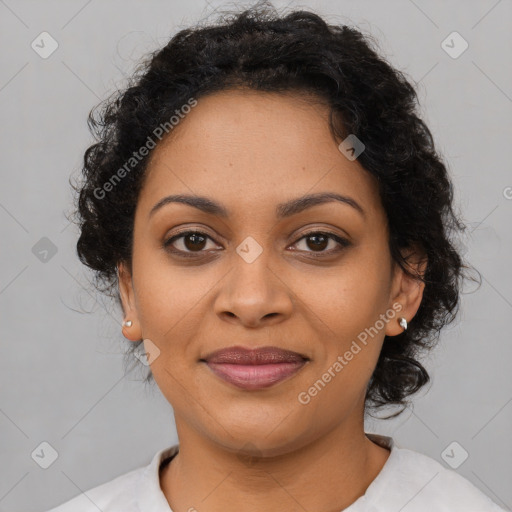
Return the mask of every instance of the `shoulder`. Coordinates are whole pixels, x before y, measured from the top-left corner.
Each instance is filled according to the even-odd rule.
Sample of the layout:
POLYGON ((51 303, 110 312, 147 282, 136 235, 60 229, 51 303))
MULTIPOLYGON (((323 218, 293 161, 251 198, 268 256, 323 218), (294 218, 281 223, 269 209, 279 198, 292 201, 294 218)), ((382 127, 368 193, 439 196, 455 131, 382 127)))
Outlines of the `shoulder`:
POLYGON ((389 510, 387 506, 381 507, 385 502, 391 507, 401 506, 406 512, 429 512, 433 510, 437 512, 452 512, 472 510, 477 510, 481 512, 505 512, 495 503, 472 483, 452 469, 447 468, 433 458, 418 452, 404 448, 395 447, 387 478, 389 484, 382 488, 383 493, 379 490, 379 496, 376 504, 379 511, 389 510))
POLYGON ((142 467, 117 477, 110 481, 95 487, 80 494, 68 501, 48 511, 49 512, 98 512, 99 509, 103 512, 135 512, 133 489, 142 476, 145 468, 142 467))
POLYGON ((159 480, 159 468, 162 461, 174 456, 178 450, 178 444, 156 452, 148 465, 139 467, 102 484, 81 493, 70 500, 46 512, 96 512, 100 511, 105 512, 140 512, 140 510, 161 510, 166 503, 165 498, 161 492, 159 480))

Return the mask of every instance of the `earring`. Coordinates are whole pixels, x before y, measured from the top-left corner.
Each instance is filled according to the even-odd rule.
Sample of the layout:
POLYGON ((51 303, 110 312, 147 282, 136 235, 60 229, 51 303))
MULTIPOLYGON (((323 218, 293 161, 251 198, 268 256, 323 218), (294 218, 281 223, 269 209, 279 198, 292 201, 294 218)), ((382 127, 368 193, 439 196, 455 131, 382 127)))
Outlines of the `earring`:
POLYGON ((130 320, 123 322, 123 326, 130 327, 131 327, 132 323, 132 321, 130 320))
POLYGON ((404 317, 400 317, 398 320, 399 324, 404 330, 404 331, 407 330, 407 321, 404 317))

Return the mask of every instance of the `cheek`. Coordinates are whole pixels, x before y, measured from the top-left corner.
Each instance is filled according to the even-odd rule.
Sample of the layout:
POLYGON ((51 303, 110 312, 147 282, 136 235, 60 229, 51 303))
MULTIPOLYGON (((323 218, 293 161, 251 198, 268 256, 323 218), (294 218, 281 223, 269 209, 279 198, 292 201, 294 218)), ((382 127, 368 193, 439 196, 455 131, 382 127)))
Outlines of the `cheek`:
POLYGON ((139 248, 135 247, 133 262, 138 313, 145 337, 153 337, 157 340, 175 339, 178 343, 181 338, 172 334, 182 329, 188 318, 192 317, 207 289, 213 287, 215 283, 213 279, 208 283, 208 276, 198 277, 200 273, 195 273, 193 267, 185 271, 177 266, 172 264, 163 250, 154 248, 146 249, 140 244, 139 248))
POLYGON ((339 334, 339 340, 346 342, 356 337, 361 331, 374 325, 380 314, 384 312, 388 303, 391 278, 386 258, 379 257, 377 249, 372 252, 357 250, 344 260, 343 264, 318 274, 315 286, 311 286, 310 277, 298 289, 309 290, 304 299, 309 307, 330 331, 339 334))

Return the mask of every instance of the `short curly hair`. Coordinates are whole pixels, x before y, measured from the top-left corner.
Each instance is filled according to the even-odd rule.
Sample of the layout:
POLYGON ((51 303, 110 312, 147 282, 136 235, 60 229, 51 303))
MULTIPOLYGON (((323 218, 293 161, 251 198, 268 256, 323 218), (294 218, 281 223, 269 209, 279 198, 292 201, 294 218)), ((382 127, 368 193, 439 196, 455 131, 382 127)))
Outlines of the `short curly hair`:
MULTIPOLYGON (((88 124, 97 141, 85 151, 82 184, 72 187, 78 192, 76 214, 80 231, 77 247, 79 260, 94 271, 94 286, 121 305, 118 287, 117 265, 122 261, 131 269, 134 216, 139 193, 143 186, 146 166, 151 152, 139 160, 107 194, 99 192, 156 130, 190 99, 234 88, 246 88, 266 92, 312 93, 330 107, 329 126, 332 134, 342 139, 352 133, 365 143, 365 151, 357 158, 363 168, 377 178, 382 202, 388 219, 390 254, 406 273, 425 282, 422 302, 407 330, 390 339, 386 335, 380 355, 366 392, 365 411, 398 404, 403 408, 388 418, 401 414, 408 404, 407 398, 429 382, 430 376, 417 359, 423 350, 432 348, 438 340, 440 329, 455 319, 459 304, 459 291, 466 266, 452 239, 455 232, 467 229, 453 207, 453 187, 442 159, 436 151, 431 133, 417 113, 418 95, 403 73, 395 69, 378 54, 372 37, 346 25, 330 25, 314 12, 302 10, 279 14, 271 3, 263 1, 247 9, 225 13, 214 23, 181 30, 163 47, 147 55, 129 79, 129 84, 93 108, 89 114, 88 124), (400 250, 413 246, 421 248, 428 260, 424 274, 415 274, 400 250)), ((135 345, 131 341, 132 355, 141 342, 135 345)), ((153 378, 149 370, 145 383, 153 378)))

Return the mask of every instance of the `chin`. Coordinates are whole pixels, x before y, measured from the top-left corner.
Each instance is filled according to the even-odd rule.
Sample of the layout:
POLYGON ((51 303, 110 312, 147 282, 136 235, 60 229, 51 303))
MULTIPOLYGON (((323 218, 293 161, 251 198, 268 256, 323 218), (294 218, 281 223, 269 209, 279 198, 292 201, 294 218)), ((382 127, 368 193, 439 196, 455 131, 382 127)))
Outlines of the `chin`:
MULTIPOLYGON (((267 457, 273 457, 285 454, 304 446, 314 438, 314 425, 309 428, 306 421, 292 418, 288 411, 284 411, 279 415, 273 415, 271 419, 265 416, 265 412, 258 408, 260 415, 251 421, 241 413, 235 413, 231 421, 229 415, 222 415, 221 424, 215 431, 210 433, 209 437, 229 451, 236 452, 254 457, 262 456, 267 457), (300 425, 300 430, 296 429, 300 425)), ((211 420, 208 425, 212 425, 211 420)))

